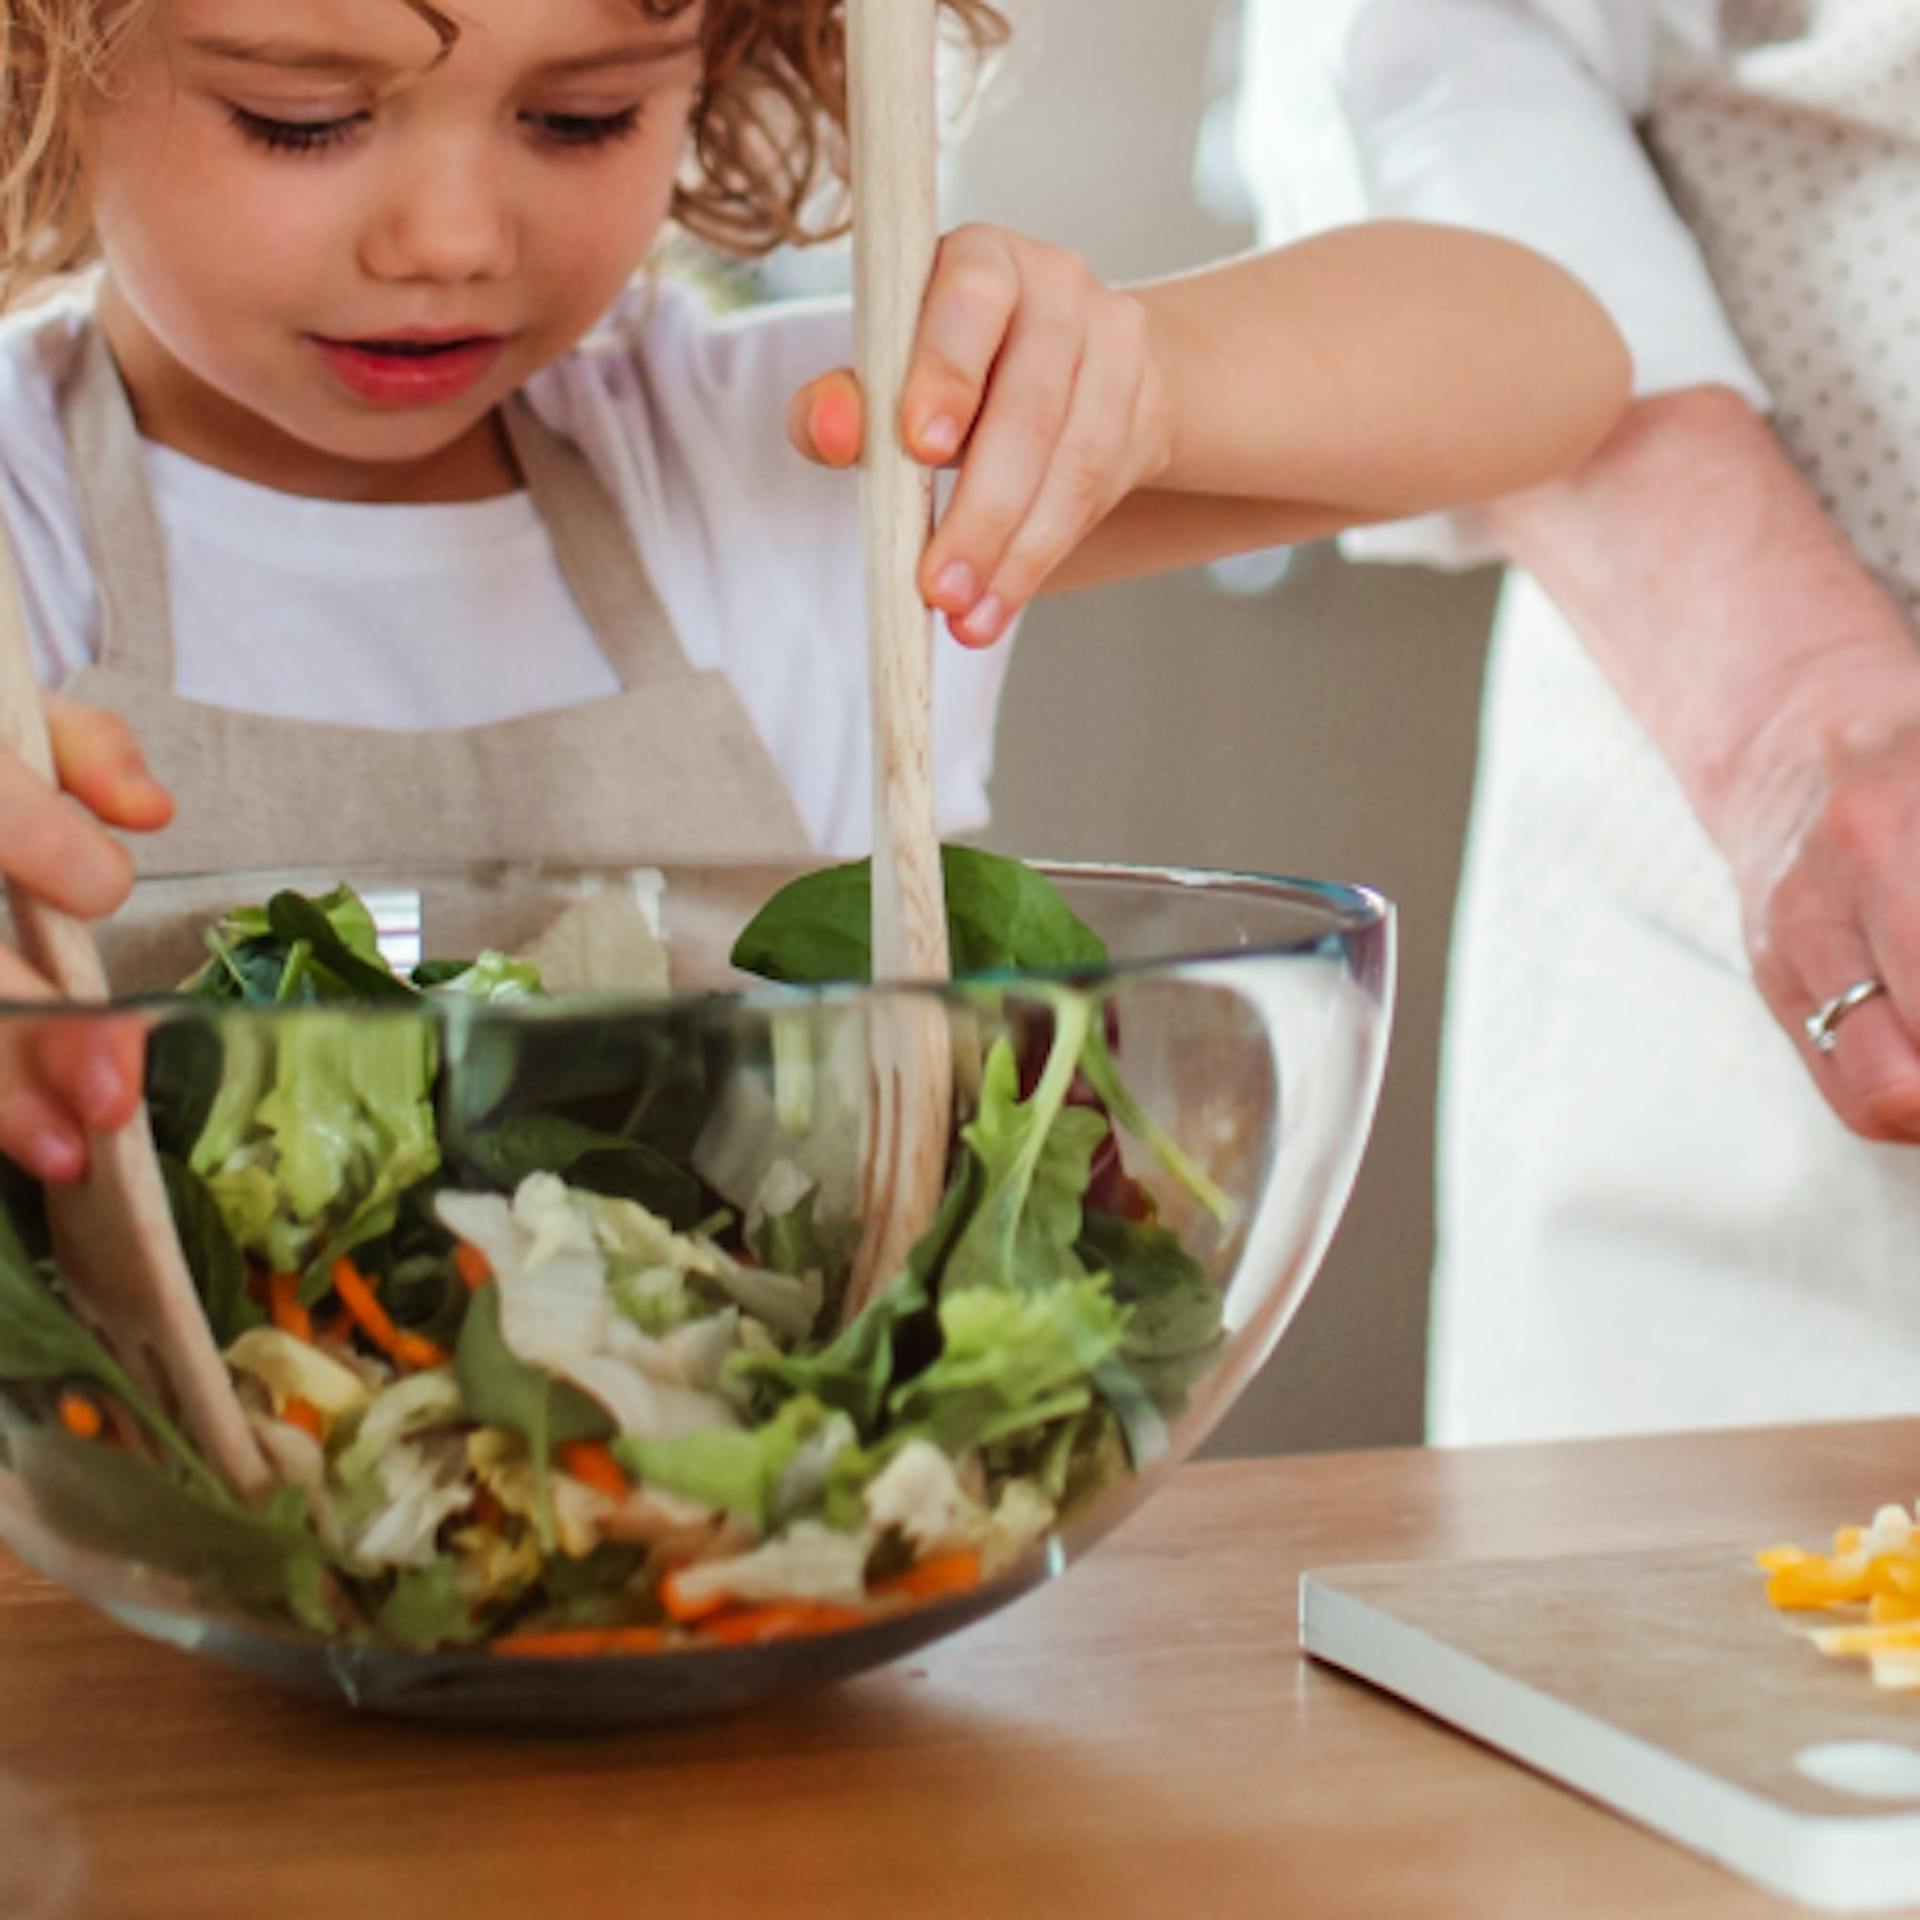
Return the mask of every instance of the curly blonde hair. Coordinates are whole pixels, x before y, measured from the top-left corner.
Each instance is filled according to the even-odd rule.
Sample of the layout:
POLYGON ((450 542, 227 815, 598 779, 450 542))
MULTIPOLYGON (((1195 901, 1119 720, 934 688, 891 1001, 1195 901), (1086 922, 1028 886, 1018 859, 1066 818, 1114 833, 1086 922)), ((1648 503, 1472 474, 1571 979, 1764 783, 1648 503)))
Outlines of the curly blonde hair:
MULTIPOLYGON (((845 226, 844 198, 823 193, 848 172, 844 0, 709 0, 703 26, 703 80, 693 113, 690 163, 674 197, 674 216, 687 231, 724 250, 745 256, 831 237, 845 226)), ((102 95, 118 58, 159 0, 0 0, 0 308, 48 279, 88 264, 97 252, 83 166, 87 109, 102 95)), ((982 57, 1007 39, 1007 20, 992 0, 939 0, 949 26, 982 57)), ((459 30, 430 0, 398 0, 438 35, 444 59, 459 30)), ((687 11, 697 0, 630 0, 649 20, 667 21, 687 11)))

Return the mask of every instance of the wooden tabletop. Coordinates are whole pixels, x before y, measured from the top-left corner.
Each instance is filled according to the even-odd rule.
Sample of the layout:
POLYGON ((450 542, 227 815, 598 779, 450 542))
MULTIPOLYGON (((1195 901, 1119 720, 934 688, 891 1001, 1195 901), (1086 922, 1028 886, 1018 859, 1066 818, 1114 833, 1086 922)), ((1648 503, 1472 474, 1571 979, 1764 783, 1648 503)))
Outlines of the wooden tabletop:
POLYGON ((340 1920, 570 1920, 580 1915, 929 1920, 1095 1915, 1576 1917, 1718 1920, 1797 1911, 1362 1687, 1302 1661, 1295 1639, 1295 1578, 1305 1567, 1373 1560, 1619 1550, 1711 1540, 1821 1539, 1835 1524, 1920 1491, 1920 1421, 1469 1452, 1386 1452, 1193 1467, 1066 1579, 909 1663, 748 1720, 620 1737, 500 1737, 378 1721, 261 1688, 119 1631, 0 1554, 0 1816, 25 1794, 39 1851, 73 1868, 59 1920, 340 1920))

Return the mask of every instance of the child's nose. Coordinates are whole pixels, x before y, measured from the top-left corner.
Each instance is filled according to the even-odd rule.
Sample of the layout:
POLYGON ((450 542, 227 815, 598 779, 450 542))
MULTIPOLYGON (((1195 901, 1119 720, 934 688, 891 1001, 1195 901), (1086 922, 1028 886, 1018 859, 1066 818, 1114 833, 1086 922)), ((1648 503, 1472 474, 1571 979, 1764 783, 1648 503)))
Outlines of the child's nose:
POLYGON ((450 283, 501 278, 513 270, 516 252, 516 221, 490 170, 467 153, 446 153, 416 167, 392 170, 383 180, 384 200, 366 229, 362 245, 364 264, 374 277, 393 280, 432 280, 450 283))

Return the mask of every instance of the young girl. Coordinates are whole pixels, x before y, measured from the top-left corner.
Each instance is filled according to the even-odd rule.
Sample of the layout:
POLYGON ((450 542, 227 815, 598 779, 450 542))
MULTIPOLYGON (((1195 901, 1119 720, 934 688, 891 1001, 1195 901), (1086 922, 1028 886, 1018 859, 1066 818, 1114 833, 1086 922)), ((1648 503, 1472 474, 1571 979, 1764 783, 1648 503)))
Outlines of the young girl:
MULTIPOLYGON (((864 432, 843 306, 791 306, 716 325, 687 291, 634 279, 668 219, 743 252, 795 237, 842 150, 840 0, 0 0, 0 265, 16 313, 0 327, 0 500, 37 646, 65 798, 0 757, 0 872, 81 917, 110 913, 141 872, 482 856, 692 860, 860 849, 867 833, 863 620, 852 464, 864 432), (22 307, 55 271, 98 264, 73 289, 22 307)), ((1433 228, 1370 228, 1146 288, 1107 289, 1069 254, 995 229, 958 231, 940 249, 899 429, 919 460, 958 471, 921 583, 954 632, 936 672, 940 808, 949 831, 982 822, 1004 633, 1036 592, 1168 567, 1522 487, 1585 456, 1624 401, 1625 358, 1600 310, 1556 268, 1500 241, 1433 228)), ((57 1055, 0 1060, 0 1150, 56 1181, 82 1170, 85 1128, 119 1125, 137 1100, 134 1076, 98 1028, 57 1055)), ((986 0, 943 0, 951 24, 983 49, 1003 30, 986 0)), ((45 992, 18 956, 0 950, 0 997, 45 992)))

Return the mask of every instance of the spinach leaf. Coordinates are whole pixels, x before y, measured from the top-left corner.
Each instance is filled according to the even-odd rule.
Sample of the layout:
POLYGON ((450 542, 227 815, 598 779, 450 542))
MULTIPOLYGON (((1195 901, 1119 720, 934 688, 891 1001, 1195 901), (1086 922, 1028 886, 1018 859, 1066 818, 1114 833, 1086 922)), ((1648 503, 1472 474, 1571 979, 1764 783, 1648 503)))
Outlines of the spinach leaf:
POLYGON ((150 1031, 147 1042, 146 1097, 157 1147, 184 1160, 205 1128, 223 1079, 224 1045, 218 1024, 201 1016, 161 1020, 150 1031))
MULTIPOLYGON (((1074 914, 1051 881, 1019 861, 965 847, 949 846, 941 852, 955 972, 961 974, 1017 969, 1096 967, 1104 964, 1108 953, 1099 938, 1074 914)), ((794 985, 870 979, 871 862, 863 861, 810 873, 780 890, 758 913, 736 942, 732 962, 746 972, 794 985)))
POLYGON ((14 1426, 6 1434, 7 1455, 50 1527, 77 1544, 193 1580, 214 1600, 253 1606, 281 1604, 308 1618, 312 1603, 299 1596, 316 1594, 326 1559, 305 1518, 304 1495, 287 1488, 260 1512, 231 1503, 216 1505, 182 1487, 153 1465, 124 1450, 53 1429, 14 1426))
POLYGON ((564 1176, 569 1184, 607 1197, 635 1200, 682 1232, 692 1230, 705 1216, 704 1196, 697 1178, 638 1140, 608 1134, 556 1115, 524 1115, 460 1140, 460 1157, 502 1190, 512 1193, 529 1172, 548 1171, 564 1176))
POLYGON ((290 949, 303 942, 311 954, 314 964, 333 976, 344 992, 369 998, 414 1000, 418 997, 410 986, 396 977, 379 958, 368 958, 340 933, 325 906, 292 891, 281 891, 270 899, 267 910, 269 930, 290 949))
POLYGON ((139 1389, 98 1338, 60 1301, 25 1258, 19 1238, 9 1225, 0 1228, 0 1381, 51 1381, 69 1377, 87 1378, 114 1392, 183 1468, 225 1507, 233 1503, 224 1483, 206 1464, 169 1418, 139 1389))
POLYGON ((223 1350, 247 1330, 265 1324, 267 1315, 247 1293, 245 1260, 206 1184, 185 1164, 168 1153, 160 1155, 160 1167, 188 1266, 196 1281, 215 1341, 223 1350))
POLYGON ((1166 1228, 1089 1210, 1078 1246, 1083 1258, 1107 1271, 1114 1296, 1131 1309, 1121 1351, 1098 1375, 1098 1384, 1119 1420, 1136 1468, 1143 1468, 1167 1448, 1166 1422, 1186 1410, 1192 1388, 1212 1367, 1225 1346, 1221 1294, 1200 1265, 1166 1228))
POLYGON ((411 991, 392 977, 380 959, 376 927, 367 907, 352 890, 344 885, 314 900, 286 890, 264 905, 230 910, 206 936, 212 957, 186 988, 196 997, 258 1005, 311 1004, 321 999, 355 995, 387 996, 411 991))
POLYGON ((1114 1297, 1131 1309, 1123 1350, 1130 1356, 1155 1359, 1212 1350, 1218 1342, 1222 1320, 1222 1295, 1198 1261, 1183 1248, 1176 1235, 1162 1227, 1091 1210, 1087 1211, 1077 1248, 1089 1267, 1107 1272, 1114 1297))

